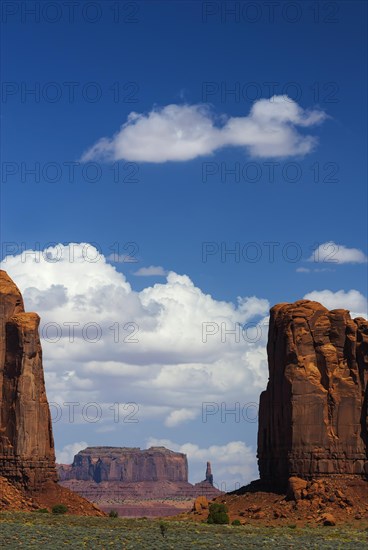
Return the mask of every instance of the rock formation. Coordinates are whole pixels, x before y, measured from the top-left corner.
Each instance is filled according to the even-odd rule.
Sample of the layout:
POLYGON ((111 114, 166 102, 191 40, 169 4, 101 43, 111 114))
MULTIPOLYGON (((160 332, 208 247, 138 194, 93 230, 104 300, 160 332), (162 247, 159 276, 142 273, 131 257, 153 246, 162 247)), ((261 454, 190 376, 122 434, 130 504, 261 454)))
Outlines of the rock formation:
POLYGON ((66 503, 70 511, 84 515, 102 515, 97 507, 58 485, 50 412, 46 395, 42 362, 42 351, 38 331, 40 319, 36 313, 25 313, 23 301, 20 291, 5 271, 0 270, 0 490, 0 509, 25 509, 49 506, 60 503, 66 503))
POLYGON ((261 394, 259 416, 258 445, 258 461, 261 480, 284 484, 291 475, 307 479, 334 474, 354 475, 364 478, 368 475, 368 429, 367 424, 368 382, 368 322, 362 318, 352 319, 348 311, 341 309, 329 311, 319 303, 301 299, 293 304, 279 304, 271 309, 268 344, 269 379, 267 390, 261 394))
POLYGON ((211 485, 213 486, 213 477, 211 469, 211 463, 209 462, 207 462, 206 472, 205 477, 205 481, 206 481, 211 485))
POLYGON ((61 485, 98 504, 99 508, 109 511, 113 507, 123 516, 159 516, 176 514, 191 509, 194 497, 202 496, 211 499, 223 493, 212 485, 213 479, 209 463, 207 465, 208 480, 194 484, 188 483, 188 469, 187 458, 185 454, 172 451, 163 447, 152 447, 146 450, 138 448, 114 447, 88 447, 75 455, 72 465, 57 464, 58 473, 61 485))
POLYGON ((179 482, 188 480, 188 469, 187 458, 185 454, 174 452, 164 447, 152 447, 147 450, 136 448, 102 447, 89 447, 76 454, 72 466, 60 465, 58 469, 60 481, 74 480, 93 481, 97 483, 105 481, 118 482, 159 482, 166 481, 179 482))
POLYGON ((38 333, 39 319, 37 313, 25 313, 22 297, 20 291, 4 271, 0 271, 0 469, 0 473, 12 483, 24 487, 28 490, 37 490, 47 480, 56 481, 54 445, 52 433, 50 412, 46 396, 42 363, 42 352, 38 333))

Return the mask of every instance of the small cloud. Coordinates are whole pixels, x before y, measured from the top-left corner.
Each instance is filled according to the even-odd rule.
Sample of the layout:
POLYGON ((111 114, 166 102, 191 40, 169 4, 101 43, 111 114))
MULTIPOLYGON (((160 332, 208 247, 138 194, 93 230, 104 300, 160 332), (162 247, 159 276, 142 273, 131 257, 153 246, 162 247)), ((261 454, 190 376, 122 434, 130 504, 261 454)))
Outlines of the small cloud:
POLYGON ((326 268, 317 268, 311 269, 303 267, 300 267, 296 269, 296 272, 301 273, 311 273, 309 272, 317 273, 328 272, 332 272, 336 271, 334 269, 326 268))
POLYGON ((167 271, 161 266, 156 266, 152 265, 148 267, 143 267, 139 269, 135 272, 133 274, 137 276, 145 277, 150 276, 165 276, 167 275, 167 271))
POLYGON ((198 414, 198 412, 192 409, 187 409, 183 408, 181 409, 172 411, 169 415, 165 421, 165 425, 168 427, 175 427, 189 420, 193 420, 198 414))
POLYGON ((56 462, 60 464, 71 464, 73 461, 75 455, 80 451, 88 447, 88 443, 81 441, 82 442, 77 442, 64 446, 62 450, 56 450, 56 462))
POLYGON ((106 261, 107 260, 114 263, 137 263, 139 260, 135 257, 127 255, 121 255, 113 253, 107 256, 106 257, 106 261))
POLYGON ((349 264, 359 263, 360 264, 367 263, 368 259, 364 252, 356 248, 349 248, 344 245, 338 244, 332 241, 328 241, 318 246, 308 260, 309 262, 322 263, 349 264))
POLYGON ((62 376, 62 379, 66 381, 75 376, 76 372, 74 370, 72 371, 65 371, 62 376))
POLYGON ((327 289, 319 291, 313 291, 305 295, 304 298, 309 300, 316 301, 320 303, 330 310, 337 309, 346 309, 350 311, 352 317, 367 317, 367 298, 358 291, 359 290, 352 289, 348 291, 340 290, 336 292, 327 289))

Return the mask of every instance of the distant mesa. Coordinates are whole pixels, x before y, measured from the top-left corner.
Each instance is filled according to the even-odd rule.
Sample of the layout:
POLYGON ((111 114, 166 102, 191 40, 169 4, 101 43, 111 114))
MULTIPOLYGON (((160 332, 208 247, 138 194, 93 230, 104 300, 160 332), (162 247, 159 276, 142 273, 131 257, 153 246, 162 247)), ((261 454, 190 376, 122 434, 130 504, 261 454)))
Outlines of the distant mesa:
POLYGON ((345 475, 368 478, 368 426, 367 421, 368 405, 368 321, 362 318, 351 319, 349 312, 343 309, 328 310, 316 301, 301 300, 291 304, 283 303, 271 308, 268 343, 269 383, 260 398, 258 441, 258 461, 261 480, 285 484, 291 475, 309 479, 313 477, 337 475, 345 475))
POLYGON ((116 447, 89 447, 76 454, 72 465, 58 465, 59 478, 61 482, 70 480, 89 481, 97 483, 105 482, 159 482, 163 481, 176 482, 188 482, 188 466, 186 454, 174 452, 164 447, 152 447, 146 450, 138 448, 116 447))
POLYGON ((194 498, 201 496, 211 499, 223 493, 214 487, 210 464, 207 463, 206 480, 193 485, 188 482, 188 464, 186 454, 175 452, 164 447, 154 447, 144 450, 139 448, 117 447, 89 447, 76 454, 71 465, 57 464, 60 485, 76 492, 80 495, 96 503, 101 509, 110 510, 112 505, 119 510, 119 515, 132 516, 153 516, 172 515, 190 509, 194 498), (171 502, 162 504, 163 499, 171 502))

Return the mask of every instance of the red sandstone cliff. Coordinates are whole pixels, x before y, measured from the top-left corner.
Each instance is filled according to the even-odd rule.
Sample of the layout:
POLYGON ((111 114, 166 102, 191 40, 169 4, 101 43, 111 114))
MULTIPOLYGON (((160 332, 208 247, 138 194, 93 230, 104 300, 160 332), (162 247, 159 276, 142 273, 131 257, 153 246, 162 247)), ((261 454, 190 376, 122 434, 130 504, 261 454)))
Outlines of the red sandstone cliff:
POLYGON ((42 363, 42 352, 38 333, 39 319, 37 313, 25 313, 20 291, 4 271, 0 271, 0 470, 1 474, 12 482, 29 490, 37 490, 44 481, 56 479, 54 446, 49 408, 46 396, 42 363))
POLYGON ((23 301, 20 291, 4 270, 0 270, 0 489, 0 509, 26 509, 49 506, 61 503, 66 504, 71 512, 84 515, 103 515, 100 511, 91 503, 58 485, 50 412, 46 395, 42 362, 42 351, 38 331, 40 319, 36 313, 25 313, 23 301))
POLYGON ((308 478, 333 474, 351 474, 363 477, 368 475, 367 409, 368 393, 368 322, 361 318, 352 320, 348 311, 340 309, 329 311, 319 303, 301 299, 293 304, 279 304, 271 309, 268 344, 269 378, 267 389, 261 394, 259 416, 258 453, 260 476, 262 480, 283 483, 292 475, 308 478))

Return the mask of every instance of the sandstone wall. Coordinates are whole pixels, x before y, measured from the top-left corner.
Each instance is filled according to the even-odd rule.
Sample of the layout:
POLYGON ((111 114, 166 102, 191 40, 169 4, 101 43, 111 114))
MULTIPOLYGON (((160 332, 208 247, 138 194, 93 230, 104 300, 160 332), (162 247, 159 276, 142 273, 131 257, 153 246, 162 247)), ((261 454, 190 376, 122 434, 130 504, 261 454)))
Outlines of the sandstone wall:
POLYGON ((42 353, 38 331, 40 319, 36 313, 25 313, 21 293, 5 271, 0 270, 0 474, 16 485, 35 491, 47 480, 56 481, 54 445, 51 424, 51 419, 45 389, 42 361, 42 353))
POLYGON ((351 319, 349 312, 341 309, 329 311, 319 303, 301 299, 293 304, 279 304, 271 309, 268 344, 269 380, 267 388, 261 395, 259 414, 258 449, 258 461, 261 479, 282 483, 290 476, 295 475, 306 478, 334 474, 346 474, 366 477, 368 473, 367 405, 368 395, 368 322, 361 318, 351 319))

